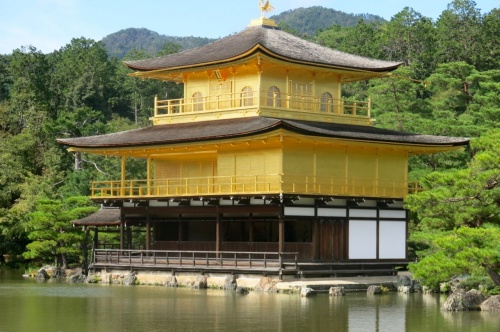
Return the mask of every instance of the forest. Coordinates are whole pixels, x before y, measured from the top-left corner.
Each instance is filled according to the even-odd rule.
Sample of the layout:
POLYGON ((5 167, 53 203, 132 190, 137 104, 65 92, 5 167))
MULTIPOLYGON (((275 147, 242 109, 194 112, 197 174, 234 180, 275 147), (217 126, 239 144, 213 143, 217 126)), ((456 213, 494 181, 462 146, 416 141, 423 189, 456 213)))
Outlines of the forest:
MULTIPOLYGON (((410 181, 419 181, 423 190, 406 198, 405 205, 410 211, 409 258, 412 262, 409 267, 415 278, 431 288, 458 275, 468 275, 500 290, 500 7, 483 14, 472 0, 453 0, 435 21, 407 7, 392 17, 390 21, 360 19, 352 26, 333 25, 316 31, 314 35, 300 32, 285 21, 280 23, 283 29, 328 47, 364 56, 405 63, 389 77, 345 85, 344 97, 361 101, 370 96, 375 126, 425 134, 470 137, 472 144, 462 151, 410 158, 410 181)), ((140 59, 179 52, 182 46, 167 40, 156 54, 135 47, 120 59, 109 55, 103 42, 84 38, 76 38, 58 50, 45 55, 33 46, 23 46, 6 55, 0 55, 0 265, 54 262, 60 266, 78 265, 81 259, 79 244, 84 234, 69 223, 98 209, 88 198, 90 181, 120 178, 120 161, 85 153, 77 166, 72 155, 56 142, 56 138, 74 137, 109 133, 152 125, 148 119, 152 115, 154 95, 168 95, 172 98, 182 98, 182 86, 167 82, 140 80, 127 76, 129 71, 120 61, 128 59, 140 59)), ((127 163, 127 178, 145 178, 145 164, 140 160, 127 163)))

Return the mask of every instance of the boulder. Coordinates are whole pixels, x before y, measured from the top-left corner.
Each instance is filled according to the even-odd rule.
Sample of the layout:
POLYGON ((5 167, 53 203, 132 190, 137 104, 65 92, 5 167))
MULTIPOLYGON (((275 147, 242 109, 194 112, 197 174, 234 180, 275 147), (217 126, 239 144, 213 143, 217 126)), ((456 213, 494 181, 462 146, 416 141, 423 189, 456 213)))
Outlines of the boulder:
POLYGON ((176 287, 178 286, 178 282, 176 277, 174 276, 168 276, 166 279, 165 286, 170 287, 176 287))
POLYGON ((50 277, 45 269, 41 268, 37 273, 35 278, 38 280, 45 280, 50 279, 50 277))
POLYGON ((225 279, 223 289, 226 290, 236 290, 237 286, 237 276, 235 275, 228 275, 225 279))
POLYGON ((495 295, 488 298, 480 305, 480 309, 483 311, 495 311, 500 310, 500 295, 495 295))
POLYGON ((249 293, 249 290, 245 287, 237 287, 235 290, 236 293, 239 294, 245 295, 249 293))
POLYGON ((208 280, 207 276, 203 275, 198 275, 200 276, 197 276, 193 286, 196 289, 205 289, 208 287, 208 283, 207 280, 208 280))
POLYGON ((398 286, 398 291, 404 294, 408 294, 412 292, 413 290, 412 286, 400 286, 399 288, 398 286))
POLYGON ((135 285, 137 279, 136 275, 132 272, 124 276, 122 283, 125 285, 135 285))
POLYGON ((84 275, 80 273, 76 274, 74 274, 67 278, 70 283, 83 283, 85 282, 87 277, 84 275))
POLYGON ((479 310, 481 303, 485 300, 485 296, 480 292, 474 289, 467 292, 460 290, 456 292, 451 294, 443 304, 441 309, 447 311, 460 311, 475 310, 479 310))
POLYGON ((367 290, 367 294, 382 294, 382 291, 381 286, 372 285, 370 286, 369 286, 367 290))
POLYGON ((343 296, 345 295, 345 291, 344 287, 331 287, 329 290, 329 295, 332 296, 343 296))
POLYGON ((262 277, 259 281, 258 286, 257 284, 254 288, 255 291, 266 292, 270 292, 274 293, 278 291, 276 286, 276 282, 275 282, 269 277, 262 277))
POLYGON ((314 289, 307 287, 302 287, 301 289, 300 296, 303 297, 309 297, 317 295, 316 291, 314 289))
POLYGON ((397 282, 397 288, 404 286, 411 286, 413 285, 413 281, 407 276, 401 275, 403 276, 398 276, 397 279, 396 284, 397 282))

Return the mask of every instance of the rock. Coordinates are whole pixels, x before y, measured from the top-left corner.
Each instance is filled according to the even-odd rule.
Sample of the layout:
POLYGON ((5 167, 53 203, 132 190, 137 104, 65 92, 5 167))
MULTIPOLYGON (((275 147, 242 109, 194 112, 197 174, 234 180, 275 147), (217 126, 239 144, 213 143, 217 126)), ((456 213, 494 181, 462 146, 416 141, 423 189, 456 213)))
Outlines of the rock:
POLYGON ((410 286, 400 286, 398 289, 398 291, 404 294, 408 294, 412 292, 413 288, 410 286))
POLYGON ((397 282, 397 288, 404 286, 411 286, 413 285, 413 281, 407 276, 403 276, 398 276, 397 279, 396 284, 397 282))
POLYGON ((124 276, 122 283, 125 285, 135 285, 137 279, 136 275, 132 272, 124 276))
POLYGON ((178 286, 178 282, 176 277, 174 276, 168 276, 165 283, 165 286, 170 287, 176 287, 178 286))
POLYGON ((237 287, 235 290, 236 293, 239 294, 245 295, 249 293, 249 290, 245 287, 237 287))
POLYGON ((475 310, 479 310, 481 303, 485 300, 485 296, 480 292, 474 289, 467 292, 460 290, 456 292, 451 294, 448 298, 443 304, 441 309, 447 311, 460 311, 475 310))
POLYGON ((466 302, 467 303, 470 310, 480 310, 480 308, 481 304, 485 301, 486 297, 484 294, 477 290, 476 289, 472 289, 472 290, 466 292, 464 297, 466 302))
POLYGON ((225 279, 224 285, 223 288, 225 290, 236 290, 237 288, 237 276, 235 275, 228 275, 225 279))
POLYGON ((303 297, 309 297, 317 295, 315 290, 311 288, 307 287, 302 287, 301 289, 300 296, 303 297))
POLYGON ((203 275, 198 275, 200 276, 197 276, 196 280, 193 285, 194 288, 197 289, 205 289, 208 287, 207 278, 208 280, 207 276, 203 275))
POLYGON ((35 278, 38 280, 45 280, 50 279, 50 277, 45 269, 41 268, 37 273, 35 278))
POLYGON ((52 277, 53 278, 63 278, 64 276, 64 269, 61 268, 61 267, 57 267, 53 270, 52 277))
POLYGON ((332 296, 343 296, 345 295, 345 291, 344 287, 331 287, 329 290, 329 295, 332 296))
POLYGON ((67 278, 70 283, 83 283, 85 282, 87 277, 84 275, 80 273, 76 274, 74 274, 67 278))
POLYGON ((276 286, 276 282, 275 282, 269 277, 262 277, 259 281, 258 286, 257 284, 254 288, 255 291, 268 292, 272 292, 274 293, 278 291, 276 286))
POLYGON ((372 285, 370 286, 369 286, 367 290, 367 294, 382 294, 382 290, 380 286, 372 285))
POLYGON ((480 309, 483 311, 493 311, 500 310, 500 295, 495 295, 488 298, 480 305, 480 309))

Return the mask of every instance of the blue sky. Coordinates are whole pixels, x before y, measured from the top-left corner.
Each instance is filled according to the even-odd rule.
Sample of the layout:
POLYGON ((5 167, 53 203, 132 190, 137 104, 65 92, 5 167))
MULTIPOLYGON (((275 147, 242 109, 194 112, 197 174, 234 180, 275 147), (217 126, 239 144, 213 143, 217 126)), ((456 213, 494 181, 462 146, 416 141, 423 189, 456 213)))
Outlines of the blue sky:
MULTIPOLYGON (((70 43, 72 38, 86 37, 97 41, 110 34, 126 28, 146 28, 164 35, 177 36, 197 36, 214 38, 223 37, 242 30, 248 25, 251 19, 260 17, 260 11, 258 7, 259 0, 93 0, 2 0, 0 7, 0 54, 8 54, 19 47, 32 45, 46 54, 70 43)), ((451 0, 386 0, 382 1, 370 0, 271 0, 274 11, 265 15, 269 16, 300 7, 321 6, 355 14, 364 13, 376 14, 388 20, 407 6, 426 16, 436 20, 451 0)), ((483 14, 500 7, 499 0, 476 0, 477 7, 483 14)))

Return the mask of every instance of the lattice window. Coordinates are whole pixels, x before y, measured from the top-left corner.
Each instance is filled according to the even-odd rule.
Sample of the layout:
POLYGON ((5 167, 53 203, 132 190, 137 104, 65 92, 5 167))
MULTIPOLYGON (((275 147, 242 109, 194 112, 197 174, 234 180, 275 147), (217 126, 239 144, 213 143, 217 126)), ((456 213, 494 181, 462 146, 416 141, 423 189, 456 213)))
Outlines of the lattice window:
POLYGON ((192 99, 193 107, 193 111, 203 111, 204 107, 203 102, 203 95, 199 92, 197 92, 193 94, 192 99))
POLYGON ((333 99, 332 95, 328 92, 324 92, 321 96, 320 103, 320 111, 323 112, 333 112, 333 99))
POLYGON ((276 86, 272 86, 267 90, 267 95, 266 106, 271 107, 281 107, 281 101, 280 90, 276 86))

